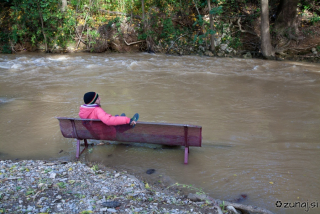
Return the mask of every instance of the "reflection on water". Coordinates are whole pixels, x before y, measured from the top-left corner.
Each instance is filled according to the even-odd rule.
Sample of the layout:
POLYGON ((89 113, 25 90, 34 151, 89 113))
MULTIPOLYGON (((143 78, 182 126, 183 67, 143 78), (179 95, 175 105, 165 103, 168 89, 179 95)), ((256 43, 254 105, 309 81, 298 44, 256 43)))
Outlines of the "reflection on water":
MULTIPOLYGON (((100 162, 110 166, 119 167, 142 173, 151 168, 157 169, 153 176, 165 175, 180 183, 191 184, 208 192, 211 197, 226 200, 232 200, 242 194, 248 195, 243 203, 257 205, 271 210, 277 213, 301 213, 305 209, 279 209, 275 207, 275 201, 289 202, 320 201, 320 171, 318 166, 320 159, 320 134, 319 129, 320 119, 320 65, 305 63, 186 56, 182 57, 151 54, 89 54, 57 55, 26 54, 22 55, 0 55, 0 148, 0 159, 52 159, 75 160, 75 140, 62 138, 55 116, 77 117, 83 94, 88 91, 95 91, 99 93, 103 107, 108 113, 117 114, 124 112, 129 116, 139 111, 141 121, 155 122, 184 123, 203 126, 203 148, 190 148, 189 162, 187 166, 183 165, 184 148, 164 149, 159 146, 139 144, 131 145, 114 144, 94 147, 91 153, 85 153, 80 159, 100 162)), ((320 213, 320 208, 310 209, 309 213, 320 213)))

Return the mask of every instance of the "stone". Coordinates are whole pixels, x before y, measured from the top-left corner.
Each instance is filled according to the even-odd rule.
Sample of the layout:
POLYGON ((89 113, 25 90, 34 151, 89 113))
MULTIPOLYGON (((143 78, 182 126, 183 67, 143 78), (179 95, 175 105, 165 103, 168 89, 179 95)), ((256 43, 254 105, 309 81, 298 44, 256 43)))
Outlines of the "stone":
POLYGON ((224 53, 220 52, 219 51, 217 55, 220 57, 223 57, 224 55, 224 53))
POLYGON ((52 174, 51 172, 49 178, 55 179, 55 178, 57 174, 57 173, 52 172, 52 174))
POLYGON ((247 59, 251 59, 252 57, 251 53, 249 52, 247 52, 247 53, 243 55, 243 58, 247 59))
POLYGON ((228 48, 228 45, 226 44, 221 44, 220 47, 221 50, 224 51, 228 48))
POLYGON ((196 196, 196 194, 189 193, 187 197, 188 199, 194 202, 197 202, 202 200, 200 199, 196 196))
POLYGON ((108 212, 115 213, 117 212, 117 210, 110 208, 109 207, 106 211, 108 212))
POLYGON ((107 202, 103 202, 101 205, 105 207, 113 208, 118 207, 121 205, 118 201, 105 201, 107 202))
POLYGON ((211 51, 207 50, 206 50, 204 54, 205 55, 211 57, 215 56, 214 55, 211 51))
POLYGON ((220 45, 221 43, 221 37, 217 37, 219 38, 215 38, 214 41, 214 46, 216 47, 220 45))
POLYGON ((157 170, 153 169, 148 169, 146 172, 146 174, 152 174, 157 170))
POLYGON ((234 214, 240 214, 234 207, 229 205, 229 206, 226 207, 226 208, 229 212, 227 213, 234 214))
POLYGON ((234 51, 234 49, 230 47, 229 47, 225 50, 229 53, 230 53, 234 51))
POLYGON ((195 194, 189 193, 187 197, 188 199, 194 202, 198 202, 207 200, 207 196, 204 194, 195 194))

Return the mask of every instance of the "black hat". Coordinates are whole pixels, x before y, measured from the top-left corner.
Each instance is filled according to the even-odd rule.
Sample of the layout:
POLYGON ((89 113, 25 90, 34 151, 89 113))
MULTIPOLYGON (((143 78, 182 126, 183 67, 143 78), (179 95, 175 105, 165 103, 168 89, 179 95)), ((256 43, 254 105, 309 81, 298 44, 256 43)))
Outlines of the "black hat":
POLYGON ((83 99, 85 104, 94 104, 99 96, 96 92, 88 92, 84 95, 83 99))

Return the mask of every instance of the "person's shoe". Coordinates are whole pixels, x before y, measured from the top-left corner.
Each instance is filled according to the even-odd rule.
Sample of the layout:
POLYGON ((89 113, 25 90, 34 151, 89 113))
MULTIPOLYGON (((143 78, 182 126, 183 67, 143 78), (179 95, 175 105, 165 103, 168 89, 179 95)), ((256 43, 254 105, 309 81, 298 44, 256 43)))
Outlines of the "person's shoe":
POLYGON ((123 113, 119 116, 127 116, 125 115, 127 114, 123 113))
MULTIPOLYGON (((130 120, 130 125, 132 121, 133 121, 137 122, 139 118, 139 114, 137 112, 130 120)), ((131 126, 133 127, 136 125, 131 126)))
POLYGON ((133 121, 138 121, 139 117, 139 114, 137 113, 130 119, 133 121))

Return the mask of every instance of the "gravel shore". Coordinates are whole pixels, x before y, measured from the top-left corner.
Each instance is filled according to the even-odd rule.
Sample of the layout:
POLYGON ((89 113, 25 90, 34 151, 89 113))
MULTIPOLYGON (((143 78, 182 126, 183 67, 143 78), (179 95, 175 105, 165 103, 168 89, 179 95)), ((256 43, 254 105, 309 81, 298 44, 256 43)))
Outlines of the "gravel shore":
POLYGON ((214 213, 222 213, 220 207, 213 201, 209 202, 196 197, 191 194, 188 196, 173 192, 168 189, 162 189, 150 186, 148 183, 144 183, 135 177, 124 171, 115 171, 111 169, 103 169, 97 165, 89 166, 80 162, 51 162, 35 160, 26 160, 20 161, 2 160, 0 163, 0 213, 79 213, 83 214, 88 213, 214 213))

